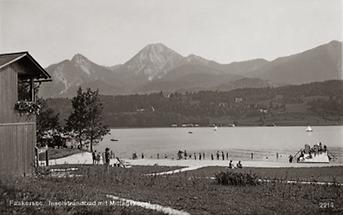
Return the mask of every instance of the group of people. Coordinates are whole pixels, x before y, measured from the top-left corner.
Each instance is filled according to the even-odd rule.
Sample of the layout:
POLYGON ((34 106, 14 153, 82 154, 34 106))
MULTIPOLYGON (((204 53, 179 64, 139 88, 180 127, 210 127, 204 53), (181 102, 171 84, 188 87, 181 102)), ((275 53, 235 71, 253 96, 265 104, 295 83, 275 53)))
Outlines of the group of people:
MULTIPOLYGON (((204 153, 206 152, 202 152, 196 153, 197 152, 189 153, 185 150, 184 151, 180 150, 179 150, 176 155, 176 159, 179 160, 185 160, 189 159, 200 160, 204 160, 207 158, 208 154, 204 153)), ((229 154, 228 152, 220 151, 222 152, 218 151, 215 153, 211 153, 209 156, 209 159, 212 160, 229 160, 229 154)), ((161 154, 157 152, 156 157, 157 159, 161 159, 162 158, 167 159, 170 157, 166 154, 159 155, 161 154)), ((134 159, 138 159, 138 156, 136 152, 134 152, 131 157, 134 161, 134 159)), ((144 159, 145 157, 144 153, 141 153, 140 157, 142 158, 140 159, 144 159)), ((174 160, 174 156, 171 156, 171 159, 174 160)), ((238 165, 241 165, 240 160, 238 165)), ((152 158, 153 158, 153 156, 149 157, 152 158)))
POLYGON ((231 161, 230 159, 228 168, 230 169, 239 168, 243 168, 241 161, 238 161, 236 165, 236 168, 234 165, 232 159, 231 161))
MULTIPOLYGON (((202 152, 196 153, 197 152, 191 153, 187 153, 187 151, 186 150, 182 151, 180 149, 177 153, 177 158, 178 160, 185 159, 204 160, 206 159, 206 153, 202 152)), ((210 159, 214 161, 216 157, 216 160, 229 160, 229 153, 227 152, 224 153, 224 151, 217 151, 215 154, 211 153, 210 155, 210 159)))
POLYGON ((102 153, 98 152, 95 150, 92 152, 92 156, 93 164, 97 165, 100 164, 100 161, 103 160, 103 164, 107 165, 107 167, 110 163, 110 159, 115 157, 115 156, 112 150, 111 149, 111 152, 109 148, 106 148, 104 153, 100 154, 102 153))
MULTIPOLYGON (((106 148, 104 153, 102 155, 101 153, 94 150, 92 153, 93 164, 97 165, 100 164, 101 159, 103 159, 103 164, 109 166, 110 162, 110 158, 111 159, 115 157, 113 151, 108 148, 106 148)), ((177 154, 178 158, 179 159, 183 159, 192 158, 192 154, 187 154, 186 150, 183 151, 179 150, 177 154)), ((232 169, 237 168, 243 168, 241 161, 239 160, 235 167, 232 160, 230 160, 229 163, 228 168, 232 169)), ((205 159, 205 153, 199 153, 199 160, 204 159, 205 159)), ((132 159, 137 159, 138 157, 136 152, 132 154, 132 159)), ((219 151, 217 151, 216 156, 217 160, 220 160, 220 155, 219 151)), ((226 159, 225 158, 223 150, 221 154, 222 156, 222 160, 226 159)), ((193 157, 196 161, 197 155, 195 152, 193 157)), ((211 152, 211 160, 214 160, 214 156, 211 152)), ((144 160, 144 156, 143 152, 141 156, 144 160)), ((226 153, 226 157, 228 160, 228 153, 226 153)), ((156 156, 159 157, 159 154, 156 156)))
MULTIPOLYGON (((192 153, 188 153, 185 149, 184 151, 179 150, 176 155, 176 159, 178 160, 182 160, 182 159, 186 160, 189 159, 200 160, 204 160, 208 157, 206 157, 206 153, 202 152, 196 153, 197 152, 192 153)), ((228 152, 224 153, 222 150, 221 152, 217 151, 216 154, 211 153, 210 155, 210 159, 213 160, 229 160, 229 154, 228 152)), ((156 156, 157 159, 162 159, 160 158, 168 159, 169 157, 169 155, 165 154, 161 155, 160 153, 157 153, 156 156)), ((134 161, 134 159, 138 159, 138 156, 136 152, 134 152, 131 157, 134 161)), ((145 157, 144 153, 141 153, 141 159, 144 159, 145 157)), ((171 159, 174 159, 174 156, 171 156, 171 159)), ((152 158, 153 158, 153 156, 149 157, 152 158)))
POLYGON ((327 146, 322 144, 320 141, 319 144, 316 144, 312 147, 310 147, 310 145, 305 144, 305 149, 302 149, 298 158, 297 157, 297 162, 298 162, 303 159, 305 159, 305 154, 307 157, 308 158, 313 158, 313 156, 315 156, 327 151, 327 146))

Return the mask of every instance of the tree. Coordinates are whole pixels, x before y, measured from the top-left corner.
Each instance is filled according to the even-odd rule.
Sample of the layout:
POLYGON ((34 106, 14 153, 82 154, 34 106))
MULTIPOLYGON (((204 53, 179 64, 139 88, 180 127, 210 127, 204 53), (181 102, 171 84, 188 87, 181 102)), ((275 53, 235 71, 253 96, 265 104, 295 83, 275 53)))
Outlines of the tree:
POLYGON ((61 128, 60 124, 59 123, 59 114, 55 114, 53 110, 52 109, 48 107, 46 100, 42 99, 38 99, 37 102, 40 107, 40 112, 38 116, 37 114, 37 127, 36 131, 37 137, 37 142, 41 144, 41 145, 45 145, 47 144, 45 141, 44 137, 49 131, 53 131, 60 132, 61 128))
POLYGON ((99 95, 98 90, 94 91, 87 89, 87 91, 83 92, 81 87, 77 90, 77 95, 72 99, 72 103, 73 111, 67 120, 66 126, 67 130, 74 132, 76 138, 82 149, 83 141, 87 144, 90 143, 90 151, 93 151, 93 144, 97 143, 101 140, 103 136, 109 133, 109 129, 101 122, 103 121, 102 114, 103 107, 99 99, 99 95))

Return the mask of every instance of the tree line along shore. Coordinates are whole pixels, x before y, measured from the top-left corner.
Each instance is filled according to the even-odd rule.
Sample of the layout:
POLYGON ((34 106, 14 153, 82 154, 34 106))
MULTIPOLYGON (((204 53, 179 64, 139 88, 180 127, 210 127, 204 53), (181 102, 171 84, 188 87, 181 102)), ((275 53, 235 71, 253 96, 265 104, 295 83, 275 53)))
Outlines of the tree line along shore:
MULTIPOLYGON (((158 92, 147 94, 124 95, 110 96, 103 95, 99 98, 103 105, 103 115, 104 123, 110 127, 114 128, 149 127, 167 127, 176 126, 180 127, 189 125, 196 126, 233 126, 294 126, 299 125, 304 126, 309 125, 343 125, 343 81, 337 80, 318 82, 308 84, 270 88, 252 88, 238 89, 226 92, 216 91, 185 92, 183 93, 175 92, 171 93, 165 92, 158 92)), ((51 98, 47 100, 47 105, 60 115, 60 123, 64 124, 72 110, 71 100, 67 98, 51 98)))

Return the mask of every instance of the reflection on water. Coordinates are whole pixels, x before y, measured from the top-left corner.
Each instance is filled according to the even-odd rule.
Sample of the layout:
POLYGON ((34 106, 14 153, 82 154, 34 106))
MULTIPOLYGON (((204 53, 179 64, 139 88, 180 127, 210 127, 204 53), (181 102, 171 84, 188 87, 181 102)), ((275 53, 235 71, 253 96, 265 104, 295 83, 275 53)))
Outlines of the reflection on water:
POLYGON ((313 132, 306 132, 306 127, 223 127, 216 130, 212 128, 150 128, 128 129, 112 129, 111 134, 106 136, 100 144, 95 147, 99 151, 103 151, 107 147, 113 150, 117 156, 124 157, 131 157, 132 153, 136 152, 139 158, 143 152, 145 158, 156 158, 158 153, 161 158, 165 156, 169 158, 176 157, 177 150, 187 150, 190 154, 197 153, 205 153, 206 159, 211 159, 211 153, 213 153, 216 160, 216 152, 229 152, 230 158, 237 159, 247 160, 251 159, 251 153, 253 153, 254 160, 276 160, 278 152, 278 160, 287 160, 288 155, 295 153, 306 144, 312 145, 322 142, 323 145, 327 145, 329 150, 338 158, 343 160, 343 126, 319 126, 317 127, 312 127, 313 132), (110 141, 114 139, 119 141, 110 141))

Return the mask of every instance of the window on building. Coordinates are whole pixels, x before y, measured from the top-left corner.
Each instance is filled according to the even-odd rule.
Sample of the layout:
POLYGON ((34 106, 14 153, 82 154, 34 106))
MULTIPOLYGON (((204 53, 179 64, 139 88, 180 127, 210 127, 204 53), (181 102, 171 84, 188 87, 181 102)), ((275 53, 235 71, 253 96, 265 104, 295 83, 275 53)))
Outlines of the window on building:
POLYGON ((18 101, 32 101, 31 85, 29 81, 25 80, 19 80, 18 83, 18 101))

